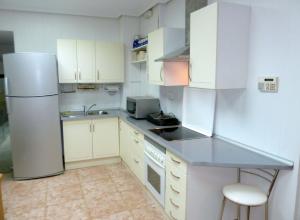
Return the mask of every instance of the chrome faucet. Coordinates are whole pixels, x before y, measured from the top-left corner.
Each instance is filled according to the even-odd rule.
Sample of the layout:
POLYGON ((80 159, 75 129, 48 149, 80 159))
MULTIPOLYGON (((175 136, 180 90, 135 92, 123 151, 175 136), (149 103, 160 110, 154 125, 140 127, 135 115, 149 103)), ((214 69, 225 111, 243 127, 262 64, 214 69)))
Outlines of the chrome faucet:
POLYGON ((83 107, 84 111, 84 115, 87 115, 91 109, 95 106, 96 106, 96 104, 92 104, 88 109, 87 106, 84 105, 83 107))

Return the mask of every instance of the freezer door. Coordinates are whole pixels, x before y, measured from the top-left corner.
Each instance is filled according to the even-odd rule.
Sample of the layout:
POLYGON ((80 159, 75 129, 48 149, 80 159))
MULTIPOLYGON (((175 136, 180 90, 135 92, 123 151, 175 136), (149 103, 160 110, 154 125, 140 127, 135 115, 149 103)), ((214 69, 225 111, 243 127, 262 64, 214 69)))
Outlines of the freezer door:
POLYGON ((3 55, 4 69, 6 89, 6 96, 18 96, 22 97, 31 96, 42 96, 49 95, 58 94, 58 84, 57 67, 56 56, 43 53, 14 53, 3 55))
POLYGON ((28 98, 9 97, 7 98, 8 104, 8 110, 11 139, 13 166, 13 171, 15 179, 27 179, 34 178, 56 174, 63 171, 62 146, 61 139, 60 122, 58 108, 58 95, 53 96, 28 98))

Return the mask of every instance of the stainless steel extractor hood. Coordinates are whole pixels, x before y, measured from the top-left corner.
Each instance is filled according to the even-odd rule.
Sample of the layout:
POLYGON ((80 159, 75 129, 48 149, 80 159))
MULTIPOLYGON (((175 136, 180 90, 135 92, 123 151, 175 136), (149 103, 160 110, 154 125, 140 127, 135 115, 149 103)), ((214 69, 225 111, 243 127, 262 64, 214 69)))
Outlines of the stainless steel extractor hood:
POLYGON ((190 43, 190 14, 195 11, 206 6, 207 6, 207 0, 186 0, 185 7, 185 27, 186 25, 185 34, 186 46, 177 50, 174 51, 162 57, 155 60, 157 62, 187 62, 189 61, 190 49, 189 45, 190 43))

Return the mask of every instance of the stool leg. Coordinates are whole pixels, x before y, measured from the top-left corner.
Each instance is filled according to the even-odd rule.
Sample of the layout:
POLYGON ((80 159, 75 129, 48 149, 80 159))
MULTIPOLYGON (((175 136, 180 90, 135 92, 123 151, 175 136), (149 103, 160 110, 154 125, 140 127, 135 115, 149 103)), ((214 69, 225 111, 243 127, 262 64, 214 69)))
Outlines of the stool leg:
POLYGON ((240 205, 237 205, 237 220, 240 220, 240 205))
POLYGON ((268 220, 268 200, 265 204, 265 220, 268 220))
POLYGON ((221 207, 220 218, 218 219, 222 220, 223 215, 225 206, 226 200, 225 196, 223 196, 222 209, 221 207))
POLYGON ((250 206, 248 206, 247 209, 247 220, 250 220, 250 206))

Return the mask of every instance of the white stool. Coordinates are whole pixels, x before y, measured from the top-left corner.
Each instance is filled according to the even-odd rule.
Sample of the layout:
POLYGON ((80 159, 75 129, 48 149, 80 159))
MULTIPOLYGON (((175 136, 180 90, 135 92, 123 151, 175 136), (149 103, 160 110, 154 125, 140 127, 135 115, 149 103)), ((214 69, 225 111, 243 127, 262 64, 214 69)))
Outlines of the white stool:
POLYGON ((274 185, 279 172, 279 170, 271 170, 271 171, 263 169, 254 169, 250 170, 238 169, 238 180, 240 183, 241 173, 253 175, 268 182, 269 184, 268 192, 266 193, 261 190, 257 187, 249 185, 239 183, 228 185, 223 188, 223 202, 220 216, 220 220, 222 220, 223 215, 225 206, 226 200, 228 200, 238 205, 238 209, 237 218, 239 220, 240 218, 240 206, 247 206, 247 220, 251 219, 250 218, 250 208, 253 207, 265 205, 265 220, 268 220, 268 200, 274 185))

